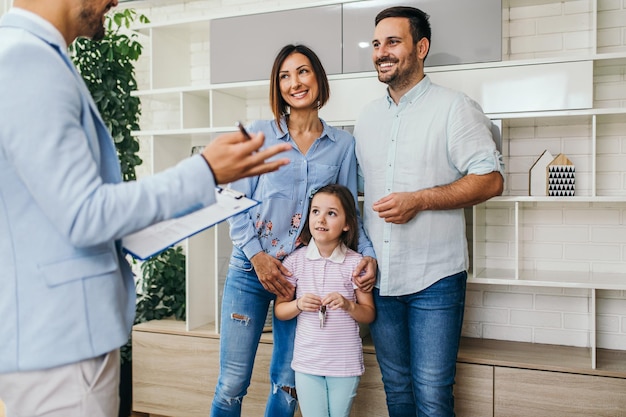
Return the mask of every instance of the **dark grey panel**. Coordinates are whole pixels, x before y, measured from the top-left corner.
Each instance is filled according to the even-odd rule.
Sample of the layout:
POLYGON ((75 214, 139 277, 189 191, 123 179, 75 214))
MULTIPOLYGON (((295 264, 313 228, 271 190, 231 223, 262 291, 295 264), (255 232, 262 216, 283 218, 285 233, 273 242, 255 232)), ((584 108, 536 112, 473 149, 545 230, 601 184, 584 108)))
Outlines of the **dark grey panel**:
POLYGON ((432 32, 430 52, 425 62, 425 66, 432 66, 500 61, 502 48, 502 17, 501 0, 410 0, 400 3, 388 0, 369 1, 343 4, 343 32, 344 38, 343 73, 374 71, 371 56, 372 51, 371 42, 373 36, 375 16, 382 10, 391 6, 400 5, 416 7, 429 14, 432 32), (358 44, 368 45, 364 48, 358 44))
POLYGON ((210 78, 212 83, 236 82, 268 79, 275 56, 284 45, 291 43, 305 44, 316 52, 328 74, 341 74, 341 5, 318 7, 217 19, 211 21, 210 36, 210 78))

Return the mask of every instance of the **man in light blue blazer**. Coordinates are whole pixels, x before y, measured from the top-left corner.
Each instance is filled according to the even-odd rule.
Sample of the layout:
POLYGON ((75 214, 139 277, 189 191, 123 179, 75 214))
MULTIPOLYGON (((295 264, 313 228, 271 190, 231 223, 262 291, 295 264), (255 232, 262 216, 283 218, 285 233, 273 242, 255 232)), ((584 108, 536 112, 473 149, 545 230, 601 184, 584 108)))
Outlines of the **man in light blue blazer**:
POLYGON ((67 45, 79 36, 101 38, 104 33, 103 16, 118 0, 14 0, 14 6, 0 22, 0 397, 5 403, 8 416, 116 417, 118 408, 119 347, 127 341, 135 313, 134 283, 131 271, 121 251, 120 238, 151 224, 188 213, 215 203, 215 185, 275 170, 289 161, 274 156, 290 147, 282 145, 262 150, 263 135, 254 135, 249 141, 240 133, 224 134, 205 148, 202 154, 188 158, 169 170, 138 182, 123 183, 114 144, 84 83, 67 56, 67 45))

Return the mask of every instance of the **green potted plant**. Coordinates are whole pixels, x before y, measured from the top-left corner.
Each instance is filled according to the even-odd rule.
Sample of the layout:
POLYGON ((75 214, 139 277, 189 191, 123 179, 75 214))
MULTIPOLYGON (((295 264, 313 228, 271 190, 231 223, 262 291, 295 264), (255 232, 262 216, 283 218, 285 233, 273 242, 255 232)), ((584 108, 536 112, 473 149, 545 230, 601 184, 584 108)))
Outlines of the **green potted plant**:
POLYGON ((138 34, 128 30, 137 18, 142 24, 150 21, 143 15, 138 15, 134 9, 125 9, 107 16, 105 23, 105 36, 101 41, 95 42, 85 38, 79 38, 70 47, 73 61, 86 83, 104 121, 113 137, 121 164, 122 174, 125 181, 136 180, 135 167, 143 162, 138 155, 139 143, 130 132, 139 130, 139 118, 141 114, 141 105, 139 97, 133 96, 132 92, 137 90, 137 83, 135 77, 135 64, 142 52, 144 46, 137 40, 138 34))
MULTIPOLYGON (((100 42, 93 42, 85 38, 77 39, 70 47, 73 61, 86 83, 104 121, 112 135, 120 160, 123 179, 128 182, 136 179, 135 167, 143 162, 138 155, 139 143, 131 132, 139 130, 139 118, 141 114, 140 98, 131 94, 138 89, 135 74, 135 65, 144 49, 138 38, 138 34, 129 30, 132 24, 137 20, 141 23, 149 23, 146 17, 129 8, 107 16, 105 23, 105 36, 100 42)), ((185 307, 184 284, 185 276, 184 267, 185 263, 183 251, 179 248, 169 250, 141 265, 142 281, 138 283, 138 295, 136 323, 144 321, 173 315, 178 318, 184 318, 185 307)), ((132 405, 132 363, 130 336, 129 341, 121 350, 120 408, 119 417, 126 417, 130 416, 132 405)))
POLYGON ((173 318, 179 320, 185 320, 186 316, 186 273, 185 266, 186 258, 181 246, 177 246, 168 249, 141 264, 142 278, 139 285, 135 323, 140 323, 152 320, 158 320, 166 318, 173 318))

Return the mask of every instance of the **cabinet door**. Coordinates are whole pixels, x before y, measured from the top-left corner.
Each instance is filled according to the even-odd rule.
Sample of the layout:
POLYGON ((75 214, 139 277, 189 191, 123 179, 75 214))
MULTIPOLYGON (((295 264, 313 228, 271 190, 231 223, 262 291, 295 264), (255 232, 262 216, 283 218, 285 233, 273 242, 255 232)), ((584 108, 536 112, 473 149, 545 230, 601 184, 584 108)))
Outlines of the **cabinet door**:
MULTIPOLYGON (((219 339, 214 337, 201 337, 178 334, 170 334, 147 331, 133 331, 133 410, 157 415, 183 417, 203 417, 208 415, 212 401, 219 371, 219 339)), ((269 367, 273 345, 269 343, 260 342, 258 349, 250 386, 242 406, 242 416, 263 416, 270 388, 269 375, 269 367)), ((301 413, 297 412, 295 417, 300 417, 301 413)))
POLYGON ((493 417, 493 366, 462 363, 457 363, 456 372, 456 379, 454 388, 455 406, 455 413, 457 417, 493 417))
POLYGON ((195 417, 206 416, 210 407, 219 368, 219 339, 214 339, 138 331, 133 331, 132 339, 133 347, 133 410, 152 414, 185 417, 195 417))
MULTIPOLYGON (((432 32, 431 41, 431 49, 425 62, 425 66, 433 66, 500 61, 502 56, 502 13, 501 0, 476 0, 472 1, 444 0, 435 1, 427 0, 407 0, 402 5, 417 7, 429 14, 432 32)), ((385 8, 398 5, 397 0, 378 0, 374 1, 348 3, 344 4, 343 32, 344 42, 343 72, 348 73, 374 70, 371 58, 371 44, 375 23, 375 16, 385 8)))
POLYGON ((626 416, 626 379, 574 374, 496 367, 495 372, 494 397, 494 416, 499 417, 535 417, 539 416, 562 417, 586 416, 605 417, 626 416))
POLYGON ((211 84, 220 83, 262 80, 269 78, 274 58, 283 46, 290 43, 303 44, 313 49, 320 59, 328 74, 341 74, 341 5, 326 6, 216 19, 211 21, 210 36, 210 72, 211 84))

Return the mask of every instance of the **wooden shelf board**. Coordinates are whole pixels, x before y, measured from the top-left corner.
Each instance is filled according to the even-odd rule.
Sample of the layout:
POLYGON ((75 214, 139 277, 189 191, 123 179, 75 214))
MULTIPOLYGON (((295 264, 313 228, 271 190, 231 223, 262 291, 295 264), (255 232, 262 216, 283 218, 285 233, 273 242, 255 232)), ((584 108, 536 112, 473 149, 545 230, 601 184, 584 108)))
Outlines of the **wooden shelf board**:
POLYGON ((548 371, 623 378, 626 378, 626 351, 618 351, 602 349, 598 349, 598 358, 597 369, 591 369, 591 348, 585 348, 556 345, 536 344, 532 343, 472 338, 462 338, 461 345, 458 356, 458 362, 466 363, 548 371))
MULTIPOLYGON (((626 351, 619 351, 603 349, 598 349, 597 369, 591 369, 591 350, 587 348, 485 339, 469 338, 462 338, 461 345, 458 356, 458 362, 471 364, 497 366, 526 369, 530 369, 622 378, 626 378, 626 351)), ((133 331, 215 339, 219 339, 219 334, 214 332, 214 323, 209 323, 201 327, 189 331, 185 330, 185 321, 168 320, 157 320, 138 324, 133 327, 133 331)), ((363 349, 365 354, 376 354, 370 334, 363 339, 363 349)), ((261 343, 272 344, 272 332, 262 334, 261 343)))
MULTIPOLYGON (((164 334, 185 336, 206 338, 215 339, 219 339, 219 334, 215 332, 215 323, 211 322, 207 323, 202 326, 190 330, 186 330, 186 324, 184 321, 169 319, 165 319, 163 320, 155 320, 137 324, 133 326, 133 331, 142 332, 159 333, 164 334)), ((272 333, 264 331, 261 336, 261 343, 272 343, 272 333)))

